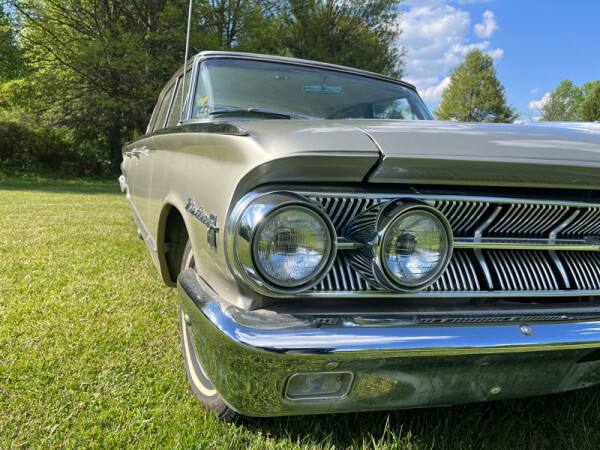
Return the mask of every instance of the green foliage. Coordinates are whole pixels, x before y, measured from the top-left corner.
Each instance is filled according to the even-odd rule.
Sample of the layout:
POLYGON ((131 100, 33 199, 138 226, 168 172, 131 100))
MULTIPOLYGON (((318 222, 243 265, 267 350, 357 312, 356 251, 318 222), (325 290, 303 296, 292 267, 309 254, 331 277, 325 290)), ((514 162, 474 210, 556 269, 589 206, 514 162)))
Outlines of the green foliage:
POLYGON ((597 81, 587 82, 583 87, 583 100, 581 104, 581 120, 586 121, 600 121, 600 80, 595 80, 597 81))
POLYGON ((18 44, 14 20, 5 8, 3 2, 0 2, 0 83, 13 79, 19 76, 24 69, 25 65, 21 49, 18 44))
POLYGON ((517 111, 508 105, 505 95, 504 88, 498 79, 493 58, 476 49, 467 54, 463 63, 454 68, 450 74, 450 84, 444 91, 434 113, 441 120, 453 120, 465 122, 503 122, 508 123, 513 122, 518 115, 517 111))
POLYGON ((160 17, 167 0, 148 2, 140 0, 108 1, 79 0, 65 3, 61 0, 25 0, 14 3, 26 25, 24 33, 26 47, 36 69, 30 79, 36 87, 35 105, 39 105, 38 111, 53 119, 54 123, 72 129, 76 140, 84 141, 91 136, 109 147, 114 169, 118 166, 121 144, 143 130, 148 120, 154 100, 163 80, 169 77, 181 52, 169 51, 159 37, 161 32, 165 34, 160 17))
POLYGON ((14 110, 11 114, 0 114, 0 172, 16 174, 21 173, 47 173, 56 176, 74 175, 83 176, 97 176, 106 173, 110 166, 110 161, 106 160, 102 155, 106 150, 97 147, 97 144, 92 146, 81 143, 76 145, 68 128, 51 126, 34 120, 26 113, 17 114, 14 110))
POLYGON ((555 91, 551 93, 549 101, 541 107, 542 121, 576 121, 581 120, 581 103, 583 100, 583 92, 581 88, 577 86, 569 79, 563 79, 555 91))
MULTIPOLYGON (((184 59, 188 4, 188 0, 9 0, 23 25, 22 43, 32 69, 24 79, 13 76, 9 85, 0 85, 0 109, 27 109, 31 117, 53 126, 68 127, 74 144, 86 148, 105 149, 101 161, 110 160, 113 169, 118 170, 123 143, 144 132, 160 90, 182 63, 184 59)), ((399 33, 395 25, 399 0, 371 0, 364 2, 356 0, 315 0, 311 2, 262 0, 195 0, 192 24, 191 50, 234 50, 312 58, 395 74, 400 72, 402 56, 396 49, 395 40, 399 33)))
POLYGON ((400 0, 287 0, 282 26, 281 39, 284 49, 290 54, 296 57, 345 65, 386 74, 400 78, 403 72, 402 53, 395 44, 400 34, 398 26, 398 9, 400 0))

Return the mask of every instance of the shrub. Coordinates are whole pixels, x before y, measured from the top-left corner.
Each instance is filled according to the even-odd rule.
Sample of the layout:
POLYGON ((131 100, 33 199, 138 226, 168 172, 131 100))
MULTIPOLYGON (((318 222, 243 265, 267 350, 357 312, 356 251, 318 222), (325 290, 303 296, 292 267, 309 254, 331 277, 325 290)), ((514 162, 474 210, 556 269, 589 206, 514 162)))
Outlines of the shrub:
POLYGON ((42 124, 29 123, 27 119, 16 121, 14 117, 10 118, 2 117, 0 121, 0 170, 7 175, 13 175, 25 172, 50 172, 60 176, 95 176, 102 175, 110 171, 110 162, 107 157, 108 153, 102 144, 94 141, 78 142, 74 141, 67 130, 42 124))

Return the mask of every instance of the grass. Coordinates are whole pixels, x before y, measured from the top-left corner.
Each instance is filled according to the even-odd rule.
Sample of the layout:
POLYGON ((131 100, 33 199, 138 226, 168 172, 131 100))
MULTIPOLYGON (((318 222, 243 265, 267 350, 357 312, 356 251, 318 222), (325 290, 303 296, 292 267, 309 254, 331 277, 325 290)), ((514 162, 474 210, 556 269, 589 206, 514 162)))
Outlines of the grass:
POLYGON ((221 423, 203 409, 188 391, 179 344, 176 291, 162 285, 142 241, 138 240, 135 223, 116 182, 100 182, 0 179, 0 448, 23 447, 51 447, 268 448, 531 448, 597 448, 600 443, 600 389, 590 389, 551 396, 441 408, 387 412, 249 420, 234 425, 221 423))

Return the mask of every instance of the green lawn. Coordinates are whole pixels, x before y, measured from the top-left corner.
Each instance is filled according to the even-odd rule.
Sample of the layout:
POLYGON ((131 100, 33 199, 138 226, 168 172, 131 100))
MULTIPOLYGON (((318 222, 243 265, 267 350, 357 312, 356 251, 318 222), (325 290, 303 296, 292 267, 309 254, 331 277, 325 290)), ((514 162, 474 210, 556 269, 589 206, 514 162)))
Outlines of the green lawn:
POLYGON ((204 411, 187 389, 179 343, 176 291, 162 285, 142 241, 138 240, 136 225, 116 182, 18 181, 0 179, 0 447, 84 447, 315 448, 375 447, 380 448, 597 448, 600 444, 600 389, 593 389, 546 397, 433 409, 323 416, 251 420, 234 425, 221 423, 204 411))

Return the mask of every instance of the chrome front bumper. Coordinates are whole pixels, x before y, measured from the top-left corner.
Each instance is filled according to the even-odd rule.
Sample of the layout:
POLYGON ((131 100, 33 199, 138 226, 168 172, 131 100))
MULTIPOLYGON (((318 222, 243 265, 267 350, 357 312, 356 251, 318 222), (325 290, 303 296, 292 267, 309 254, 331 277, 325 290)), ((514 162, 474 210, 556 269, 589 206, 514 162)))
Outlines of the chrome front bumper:
POLYGON ((178 288, 181 306, 190 319, 193 347, 208 377, 227 403, 238 412, 250 416, 271 416, 358 411, 444 405, 563 392, 600 383, 600 358, 594 351, 600 348, 600 321, 507 323, 481 323, 424 325, 404 319, 358 316, 321 315, 301 316, 251 313, 229 305, 208 287, 193 270, 188 269, 179 275, 178 288), (285 397, 287 382, 293 374, 308 372, 352 372, 353 380, 348 394, 336 399, 292 400, 285 397))

